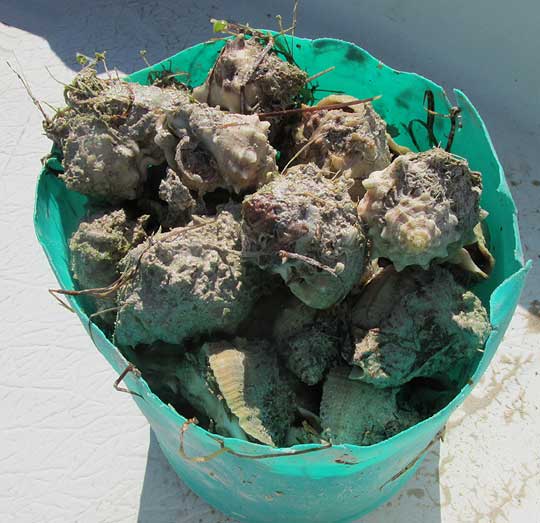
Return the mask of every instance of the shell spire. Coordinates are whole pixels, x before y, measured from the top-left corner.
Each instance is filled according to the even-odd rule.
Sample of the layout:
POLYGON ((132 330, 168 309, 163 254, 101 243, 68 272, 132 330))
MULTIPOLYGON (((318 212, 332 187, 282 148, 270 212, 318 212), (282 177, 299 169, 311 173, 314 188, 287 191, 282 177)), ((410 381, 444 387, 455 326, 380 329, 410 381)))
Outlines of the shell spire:
POLYGON ((411 153, 398 157, 386 169, 372 173, 363 183, 366 193, 358 205, 358 213, 367 224, 369 236, 373 243, 373 258, 382 257, 389 258, 399 272, 408 266, 415 265, 427 269, 433 260, 443 260, 454 255, 461 248, 474 240, 474 229, 480 219, 481 175, 469 169, 467 162, 439 149, 435 148, 426 152, 415 154, 411 153))

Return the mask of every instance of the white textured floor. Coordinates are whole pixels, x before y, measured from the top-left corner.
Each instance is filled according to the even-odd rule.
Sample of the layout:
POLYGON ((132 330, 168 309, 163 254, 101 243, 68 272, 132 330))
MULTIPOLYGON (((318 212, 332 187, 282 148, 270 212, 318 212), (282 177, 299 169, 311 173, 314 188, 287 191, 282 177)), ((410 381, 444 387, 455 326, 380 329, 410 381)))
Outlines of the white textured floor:
MULTIPOLYGON (((33 234, 32 213, 35 183, 42 157, 50 147, 41 131, 40 116, 5 61, 24 73, 36 97, 60 106, 62 87, 45 71, 64 82, 73 75, 75 53, 107 49, 109 61, 125 73, 142 67, 137 51, 145 47, 154 62, 209 36, 209 16, 237 18, 263 27, 273 23, 259 2, 231 2, 228 7, 207 2, 99 0, 90 2, 47 0, 2 0, 0 7, 0 227, 4 235, 0 249, 0 522, 229 522, 191 493, 169 468, 147 424, 128 395, 113 392, 114 374, 94 347, 76 318, 58 306, 46 291, 56 283, 33 234)), ((398 1, 378 0, 345 7, 346 2, 307 2, 300 8, 300 36, 337 36, 357 42, 394 67, 419 71, 446 85, 461 87, 482 111, 507 172, 518 207, 526 257, 540 263, 540 177, 538 156, 540 69, 533 51, 540 11, 534 2, 521 2, 490 26, 489 17, 504 3, 479 0, 472 9, 462 0, 453 2, 453 13, 440 14, 443 3, 422 0, 404 10, 398 1)), ((540 522, 540 270, 534 266, 514 320, 488 372, 467 401, 451 419, 444 442, 432 450, 415 477, 397 497, 362 520, 368 522, 540 522)), ((273 3, 272 13, 288 14, 290 2, 280 1, 273 3)))

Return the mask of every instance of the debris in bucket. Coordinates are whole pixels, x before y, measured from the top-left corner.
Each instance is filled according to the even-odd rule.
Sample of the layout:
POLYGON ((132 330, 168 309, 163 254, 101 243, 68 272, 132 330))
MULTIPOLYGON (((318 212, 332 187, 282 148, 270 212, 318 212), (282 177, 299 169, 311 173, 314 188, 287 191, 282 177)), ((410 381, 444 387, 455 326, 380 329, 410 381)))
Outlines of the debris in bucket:
POLYGON ((95 72, 102 57, 87 63, 65 91, 66 107, 44 122, 45 132, 54 142, 64 170, 56 174, 70 190, 88 195, 88 212, 69 241, 73 277, 81 291, 63 291, 77 297, 87 312, 106 311, 98 325, 141 372, 153 392, 185 417, 197 417, 203 427, 218 434, 277 447, 309 443, 372 445, 391 437, 421 421, 448 403, 471 378, 491 329, 486 310, 473 288, 490 276, 495 261, 489 250, 489 235, 480 206, 482 175, 470 169, 467 160, 437 147, 414 153, 390 137, 378 104, 379 92, 361 100, 336 92, 323 99, 309 85, 318 75, 301 70, 281 33, 271 34, 235 24, 217 23, 231 34, 202 85, 195 87, 179 83, 177 72, 156 70, 147 76, 149 85, 132 84, 110 74, 103 79, 95 72))

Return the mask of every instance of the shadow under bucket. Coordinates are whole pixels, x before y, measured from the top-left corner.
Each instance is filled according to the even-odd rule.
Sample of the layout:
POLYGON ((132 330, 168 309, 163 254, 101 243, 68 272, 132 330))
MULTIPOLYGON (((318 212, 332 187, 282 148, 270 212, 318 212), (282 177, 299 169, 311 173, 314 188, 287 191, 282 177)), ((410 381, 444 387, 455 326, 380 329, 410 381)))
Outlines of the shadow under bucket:
MULTIPOLYGON (((487 368, 506 330, 516 306, 529 265, 524 266, 515 206, 487 131, 478 113, 463 93, 455 91, 457 104, 461 110, 461 125, 456 131, 451 152, 468 159, 471 168, 483 174, 482 207, 490 213, 486 221, 490 234, 490 249, 497 261, 493 274, 474 289, 488 309, 493 329, 481 359, 470 380, 450 404, 430 418, 387 440, 372 446, 340 445, 325 447, 318 445, 299 445, 286 449, 278 449, 230 438, 220 438, 193 424, 153 394, 144 380, 135 372, 126 372, 117 386, 127 388, 149 422, 168 461, 184 482, 208 503, 235 519, 253 522, 350 522, 374 509, 392 496, 407 482, 429 450, 438 440, 450 415, 464 400, 487 368)), ((443 114, 449 113, 450 103, 441 87, 416 74, 396 71, 386 66, 358 46, 334 39, 312 40, 283 36, 293 49, 295 62, 311 76, 334 65, 334 70, 317 79, 321 95, 315 92, 315 103, 329 91, 340 91, 360 99, 382 94, 372 105, 388 123, 388 129, 397 142, 414 150, 430 149, 430 138, 424 126, 413 123, 425 121, 424 92, 432 91, 436 112, 443 114)), ((86 211, 87 197, 67 190, 62 182, 45 166, 40 175, 37 188, 34 222, 36 234, 63 289, 75 289, 69 269, 68 240, 86 211)), ((169 70, 186 72, 192 87, 202 84, 225 42, 215 41, 194 46, 160 63, 131 75, 130 81, 147 83, 149 71, 169 70)), ((74 296, 68 299, 99 350, 120 376, 129 364, 119 351, 89 319, 74 296)), ((449 119, 435 118, 434 132, 444 145, 450 131, 449 119)), ((52 166, 59 161, 54 158, 47 165, 52 166)))

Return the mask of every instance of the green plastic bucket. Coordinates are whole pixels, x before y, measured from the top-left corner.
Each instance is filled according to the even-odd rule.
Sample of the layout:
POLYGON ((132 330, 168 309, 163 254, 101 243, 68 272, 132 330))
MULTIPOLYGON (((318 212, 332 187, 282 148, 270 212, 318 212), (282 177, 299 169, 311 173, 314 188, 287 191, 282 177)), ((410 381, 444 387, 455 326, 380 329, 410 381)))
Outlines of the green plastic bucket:
MULTIPOLYGON (((499 344, 514 312, 529 266, 524 266, 515 206, 501 167, 485 127, 477 111, 462 92, 455 91, 457 104, 461 109, 461 127, 457 130, 452 151, 468 159, 472 168, 483 173, 484 186, 482 205, 489 213, 487 224, 490 235, 490 247, 497 261, 491 278, 475 289, 489 309, 493 330, 487 342, 483 356, 469 382, 449 405, 430 418, 388 440, 372 446, 341 445, 325 448, 315 445, 301 445, 286 449, 276 449, 231 438, 216 440, 216 436, 195 425, 185 425, 186 419, 152 393, 144 379, 132 372, 125 374, 123 385, 136 394, 133 398, 149 422, 169 463, 188 486, 211 505, 235 519, 253 522, 350 522, 372 510, 394 495, 411 477, 430 447, 437 439, 452 412, 461 404, 485 371, 499 344), (181 428, 183 428, 183 446, 180 452, 181 428), (223 445, 226 450, 215 454, 223 445)), ((416 74, 396 71, 386 66, 358 46, 334 39, 312 40, 286 37, 298 64, 311 75, 335 65, 335 69, 319 78, 315 101, 328 94, 324 90, 341 91, 359 98, 383 94, 373 105, 389 124, 389 130, 399 144, 416 149, 409 130, 413 129, 416 142, 422 151, 430 147, 427 131, 414 120, 425 121, 424 94, 427 89, 433 91, 436 112, 447 113, 451 105, 441 87, 416 74)), ((62 288, 75 289, 69 270, 68 239, 85 213, 87 200, 84 196, 66 190, 62 182, 45 167, 40 174, 36 193, 35 226, 37 236, 62 288)), ((131 75, 131 81, 147 83, 149 70, 187 71, 192 86, 201 84, 223 45, 223 40, 193 46, 154 66, 131 75)), ((88 319, 76 299, 70 298, 71 303, 99 350, 118 374, 122 374, 128 364, 117 348, 88 319)), ((436 118, 434 132, 444 145, 450 128, 448 118, 436 118)), ((59 162, 53 159, 48 165, 52 167, 59 162)))

